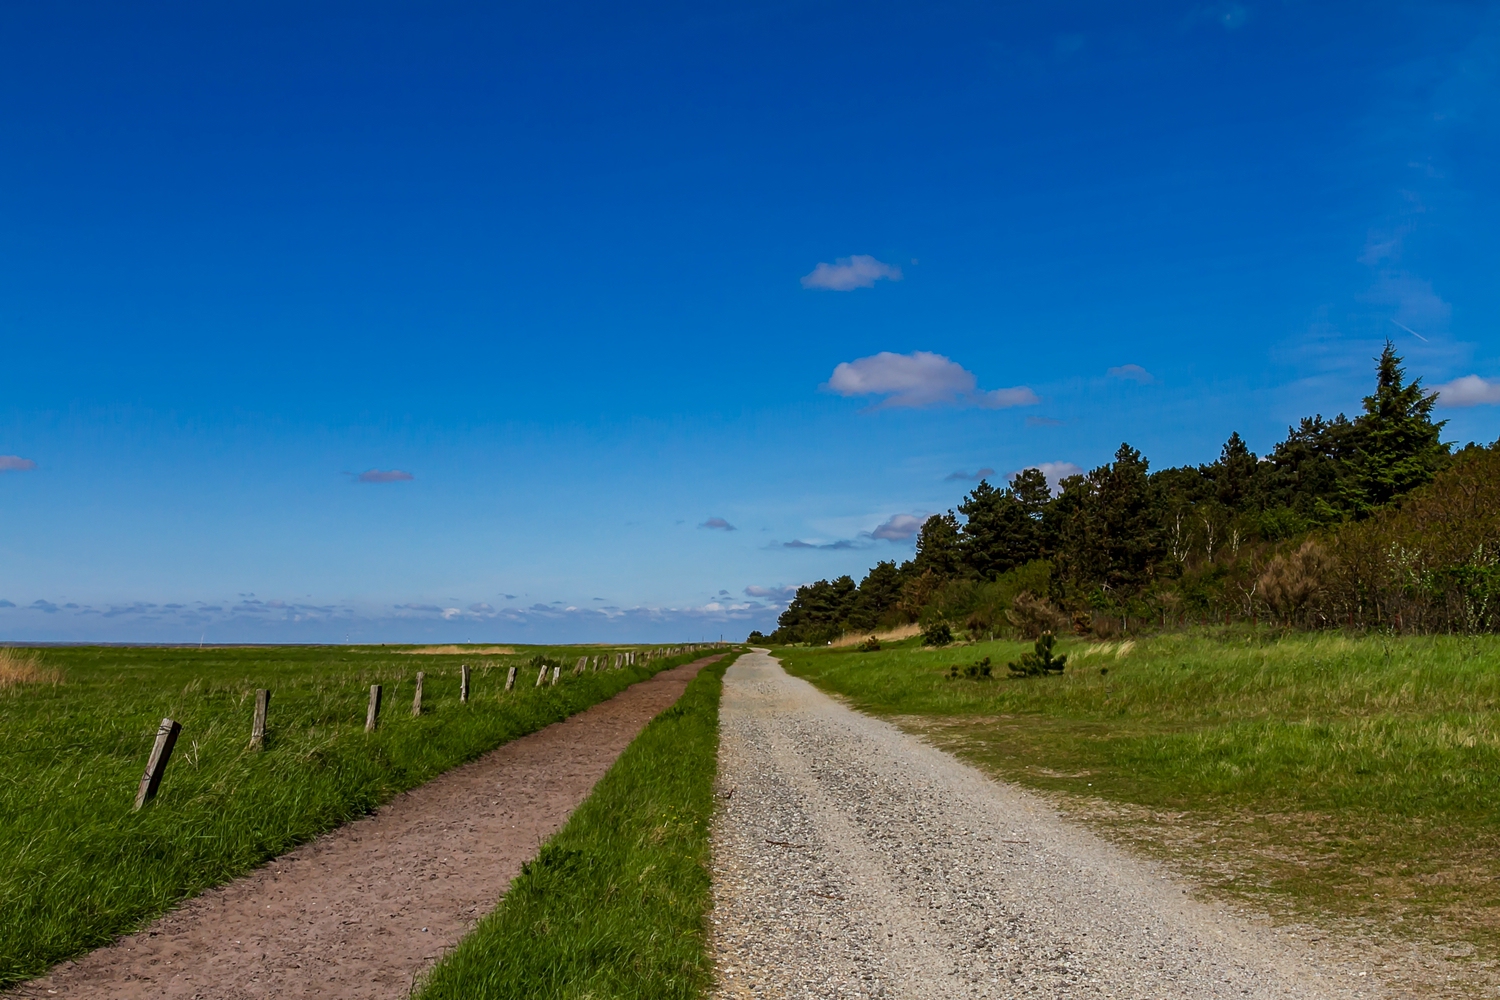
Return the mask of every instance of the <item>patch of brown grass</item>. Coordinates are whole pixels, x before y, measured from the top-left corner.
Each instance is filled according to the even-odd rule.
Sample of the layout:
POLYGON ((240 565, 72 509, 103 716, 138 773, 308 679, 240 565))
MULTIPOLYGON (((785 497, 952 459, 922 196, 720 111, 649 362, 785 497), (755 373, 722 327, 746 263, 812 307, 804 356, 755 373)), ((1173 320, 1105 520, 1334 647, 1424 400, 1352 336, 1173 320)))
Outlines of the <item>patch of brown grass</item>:
MULTIPOLYGON (((875 638, 880 641, 897 641, 915 636, 921 633, 921 626, 915 622, 892 629, 873 633, 875 638)), ((834 647, 843 647, 857 645, 865 641, 872 633, 865 632, 847 634, 835 640, 830 644, 834 647)))
POLYGON ((396 651, 405 654, 432 655, 502 655, 515 653, 514 647, 502 646, 473 647, 454 645, 442 645, 400 650, 396 651))
POLYGON ((61 683, 62 677, 60 671, 42 666, 36 653, 12 647, 0 647, 0 690, 18 687, 24 684, 61 683))

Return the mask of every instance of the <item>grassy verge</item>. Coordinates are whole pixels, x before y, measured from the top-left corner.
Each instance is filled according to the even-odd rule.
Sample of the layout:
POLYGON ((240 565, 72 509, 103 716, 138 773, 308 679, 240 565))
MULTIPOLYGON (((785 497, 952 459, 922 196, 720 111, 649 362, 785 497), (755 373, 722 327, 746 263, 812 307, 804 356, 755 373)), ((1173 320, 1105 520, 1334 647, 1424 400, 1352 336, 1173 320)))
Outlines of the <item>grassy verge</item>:
POLYGON ((8 674, 23 680, 0 685, 0 986, 38 975, 53 963, 111 940, 198 891, 229 879, 376 806, 393 795, 513 739, 571 715, 658 671, 704 654, 685 654, 630 668, 571 674, 579 648, 529 648, 512 655, 407 655, 383 647, 221 648, 94 648, 42 649, 8 674), (130 808, 158 723, 166 715, 184 726, 157 800, 138 814, 130 808), (273 690, 266 749, 247 749, 256 687, 273 690), (534 687, 536 670, 524 664, 537 653, 558 655, 568 663, 557 686, 534 687), (365 704, 372 683, 384 684, 384 704, 377 732, 364 733, 365 704), (459 704, 458 675, 462 662, 474 668, 471 702, 459 704), (426 672, 423 715, 410 715, 416 671, 426 672), (502 690, 511 664, 521 665, 515 691, 502 690))
POLYGON ((718 706, 722 674, 734 657, 732 653, 700 673, 675 706, 659 715, 631 744, 565 826, 515 880, 500 906, 434 969, 420 995, 423 1000, 525 998, 690 998, 704 995, 712 972, 705 950, 704 922, 710 902, 709 841, 718 738, 718 706))
POLYGON ((1059 643, 1071 658, 1064 676, 1021 679, 948 679, 948 667, 991 656, 999 675, 1027 646, 1002 642, 924 651, 907 643, 875 653, 820 649, 778 650, 786 668, 868 711, 885 715, 1005 778, 1049 792, 1091 821, 1170 860, 1219 894, 1246 899, 1284 919, 1346 920, 1362 929, 1441 942, 1455 955, 1500 956, 1500 642, 1492 637, 1357 637, 1243 632, 1167 634, 1132 644, 1059 643))

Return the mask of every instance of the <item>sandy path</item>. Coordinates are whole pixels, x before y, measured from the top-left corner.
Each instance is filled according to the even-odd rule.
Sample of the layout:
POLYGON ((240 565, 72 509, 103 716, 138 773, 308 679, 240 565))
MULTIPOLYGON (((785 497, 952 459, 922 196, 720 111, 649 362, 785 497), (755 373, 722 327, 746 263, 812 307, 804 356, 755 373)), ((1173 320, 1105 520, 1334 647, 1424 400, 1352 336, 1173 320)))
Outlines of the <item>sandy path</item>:
POLYGON ((1306 998, 1379 996, 1379 988, 1357 968, 1321 964, 1288 939, 1193 899, 1157 866, 1127 854, 1059 816, 1044 800, 985 776, 884 722, 853 712, 784 672, 772 658, 758 653, 741 657, 726 674, 721 714, 720 784, 728 798, 715 825, 715 906, 713 921, 719 997, 1096 998, 1306 998))
POLYGON ((131 999, 151 997, 251 998, 280 997, 394 998, 407 996, 417 976, 493 907, 542 842, 555 833, 646 723, 676 700, 710 657, 660 673, 565 721, 506 744, 482 758, 397 797, 372 814, 297 849, 229 885, 194 898, 141 931, 58 968, 7 996, 131 999))

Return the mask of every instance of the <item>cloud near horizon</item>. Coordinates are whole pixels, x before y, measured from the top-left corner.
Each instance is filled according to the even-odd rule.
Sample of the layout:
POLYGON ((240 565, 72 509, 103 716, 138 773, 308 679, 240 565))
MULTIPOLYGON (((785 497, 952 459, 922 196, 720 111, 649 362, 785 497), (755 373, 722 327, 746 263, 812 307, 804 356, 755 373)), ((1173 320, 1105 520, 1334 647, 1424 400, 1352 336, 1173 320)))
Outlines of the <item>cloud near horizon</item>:
POLYGON ((961 470, 951 473, 943 479, 945 481, 978 481, 986 477, 994 474, 995 470, 989 467, 983 467, 971 474, 961 470))
POLYGON ((1434 387, 1438 395, 1438 405, 1448 407, 1468 407, 1480 405, 1500 405, 1500 380, 1487 380, 1475 374, 1455 379, 1448 383, 1434 387))
POLYGON ((1139 364, 1127 364, 1109 368, 1106 373, 1107 377, 1133 382, 1143 385, 1153 384, 1157 382, 1157 378, 1139 364))
POLYGON ((727 531, 733 531, 738 530, 724 518, 716 517, 712 517, 701 523, 698 527, 703 528, 727 531))
POLYGON ((869 255, 855 255, 845 258, 838 258, 834 264, 820 262, 813 271, 801 278, 803 288, 836 291, 851 291, 858 288, 871 287, 879 280, 900 281, 903 276, 899 267, 882 262, 869 255))
POLYGON ((409 481, 414 480, 414 476, 410 473, 400 470, 387 470, 371 469, 357 475, 356 481, 362 483, 387 483, 409 481))
POLYGON ((1039 404, 1041 399, 1028 387, 1022 386, 987 391, 977 390, 977 376, 945 356, 923 350, 907 354, 884 352, 837 365, 824 388, 845 397, 878 395, 885 397, 876 408, 923 408, 937 406, 973 407, 995 409, 1039 404))
POLYGON ((917 535, 926 519, 925 515, 897 514, 888 519, 871 532, 871 537, 896 542, 903 542, 911 540, 917 535))
POLYGON ((9 471, 28 471, 33 470, 37 467, 35 461, 14 455, 0 455, 0 472, 9 471))
POLYGON ((1011 480, 1022 471, 1029 469, 1034 469, 1043 472, 1054 495, 1058 492, 1061 480, 1076 475, 1082 475, 1085 470, 1080 466, 1071 462, 1046 462, 1028 466, 1011 474, 1006 479, 1011 480))

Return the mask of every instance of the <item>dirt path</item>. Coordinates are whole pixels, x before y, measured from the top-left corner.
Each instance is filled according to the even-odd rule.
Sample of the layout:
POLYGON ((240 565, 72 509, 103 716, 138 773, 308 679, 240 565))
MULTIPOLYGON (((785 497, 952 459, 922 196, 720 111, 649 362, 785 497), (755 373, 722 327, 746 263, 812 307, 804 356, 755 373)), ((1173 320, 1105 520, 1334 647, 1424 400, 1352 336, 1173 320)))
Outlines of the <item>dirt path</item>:
POLYGON ((1105 998, 1289 998, 1376 997, 1381 992, 1366 970, 1322 962, 1287 938, 1189 898, 1185 886, 1061 817, 1040 798, 993 780, 886 723, 844 708, 803 681, 790 678, 769 655, 743 655, 726 674, 721 714, 720 781, 726 804, 716 822, 713 926, 720 997, 1105 998))
POLYGON ((417 976, 495 905, 522 866, 563 823, 647 722, 676 701, 700 668, 718 656, 662 672, 565 721, 509 743, 482 758, 397 797, 370 816, 347 825, 268 864, 229 885, 194 898, 140 932, 91 953, 15 990, 11 996, 89 998, 201 997, 222 1000, 268 997, 406 998, 417 976))

